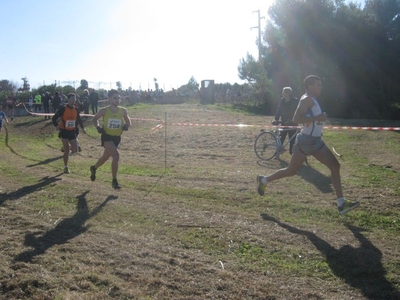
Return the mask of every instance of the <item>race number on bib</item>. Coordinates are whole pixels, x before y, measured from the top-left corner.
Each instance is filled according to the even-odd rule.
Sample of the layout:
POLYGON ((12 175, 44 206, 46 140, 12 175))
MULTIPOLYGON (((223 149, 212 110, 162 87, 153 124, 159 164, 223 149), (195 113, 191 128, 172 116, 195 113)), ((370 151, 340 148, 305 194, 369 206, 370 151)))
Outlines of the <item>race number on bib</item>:
POLYGON ((75 120, 67 120, 66 123, 66 128, 75 128, 75 120))
POLYGON ((119 129, 121 128, 121 124, 123 122, 119 119, 108 119, 108 128, 111 129, 119 129))

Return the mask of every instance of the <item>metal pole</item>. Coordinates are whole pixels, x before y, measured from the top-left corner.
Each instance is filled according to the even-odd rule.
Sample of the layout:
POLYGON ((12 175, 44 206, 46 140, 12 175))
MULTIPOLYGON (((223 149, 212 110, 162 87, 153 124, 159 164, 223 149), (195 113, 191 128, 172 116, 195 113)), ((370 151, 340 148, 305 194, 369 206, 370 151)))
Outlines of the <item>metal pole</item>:
POLYGON ((165 127, 164 125, 165 129, 165 152, 164 156, 165 160, 165 167, 164 171, 166 172, 167 166, 167 114, 165 111, 165 122, 164 120, 165 127))
POLYGON ((258 26, 251 27, 250 29, 257 28, 258 28, 258 47, 259 59, 260 62, 261 58, 261 25, 260 23, 261 19, 266 18, 264 17, 260 17, 260 11, 259 9, 255 11, 253 11, 253 13, 257 12, 258 18, 258 26))

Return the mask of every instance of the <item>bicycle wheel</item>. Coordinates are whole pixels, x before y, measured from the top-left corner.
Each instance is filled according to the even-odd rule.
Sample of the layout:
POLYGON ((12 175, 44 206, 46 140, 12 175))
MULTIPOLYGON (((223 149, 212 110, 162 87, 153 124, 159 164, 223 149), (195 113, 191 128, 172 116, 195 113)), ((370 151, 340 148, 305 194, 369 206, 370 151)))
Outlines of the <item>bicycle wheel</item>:
POLYGON ((277 138, 273 133, 269 132, 261 132, 256 138, 254 145, 254 150, 257 157, 262 160, 268 160, 272 159, 275 155, 277 151, 277 138))

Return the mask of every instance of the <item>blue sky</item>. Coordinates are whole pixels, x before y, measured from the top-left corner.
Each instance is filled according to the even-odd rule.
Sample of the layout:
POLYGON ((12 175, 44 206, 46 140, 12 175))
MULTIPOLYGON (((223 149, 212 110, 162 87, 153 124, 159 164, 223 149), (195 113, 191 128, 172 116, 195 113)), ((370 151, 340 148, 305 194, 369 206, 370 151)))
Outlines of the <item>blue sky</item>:
MULTIPOLYGON (((63 85, 69 84, 78 86, 81 79, 88 79, 90 87, 107 89, 115 87, 115 81, 121 81, 123 88, 154 88, 154 77, 162 88, 169 90, 187 83, 192 76, 199 82, 204 79, 213 79, 218 83, 242 83, 238 77, 237 70, 240 59, 245 57, 247 52, 258 56, 256 44, 258 30, 249 28, 259 24, 256 11, 260 8, 261 16, 267 16, 267 9, 273 0, 218 1, 206 0, 201 1, 167 0, 35 0, 0 0, 0 25, 2 37, 0 79, 7 79, 18 85, 22 85, 21 77, 27 77, 32 87, 55 83, 63 85)), ((266 23, 261 19, 261 30, 266 23)), ((363 0, 355 0, 351 2, 363 2, 363 0)))

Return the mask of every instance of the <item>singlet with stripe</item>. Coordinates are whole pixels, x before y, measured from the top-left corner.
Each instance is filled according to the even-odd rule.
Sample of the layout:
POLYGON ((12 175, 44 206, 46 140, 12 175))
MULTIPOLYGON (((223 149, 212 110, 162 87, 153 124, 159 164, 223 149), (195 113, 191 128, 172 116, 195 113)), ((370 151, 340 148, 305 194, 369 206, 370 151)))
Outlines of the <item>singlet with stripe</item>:
POLYGON ((120 106, 115 114, 112 112, 109 106, 107 106, 105 114, 103 120, 105 133, 112 136, 120 136, 122 133, 122 129, 124 121, 123 112, 123 110, 120 106))
MULTIPOLYGON (((311 136, 317 137, 321 137, 322 135, 323 124, 322 121, 312 121, 314 122, 303 123, 303 127, 302 128, 301 133, 311 136)), ((322 111, 317 100, 313 98, 311 98, 313 101, 313 106, 308 109, 306 113, 306 117, 310 117, 319 115, 323 112, 322 111)), ((302 100, 303 99, 307 97, 310 97, 306 94, 302 96, 302 100)))
POLYGON ((78 113, 78 111, 76 107, 75 106, 71 107, 69 105, 65 105, 64 107, 64 111, 61 117, 61 120, 59 125, 61 129, 68 130, 75 130, 77 125, 78 113))

